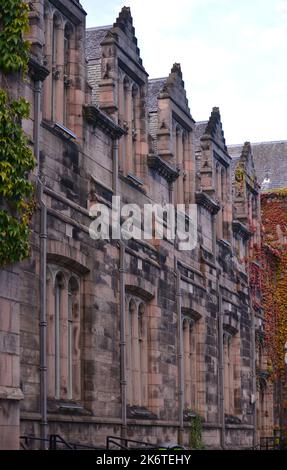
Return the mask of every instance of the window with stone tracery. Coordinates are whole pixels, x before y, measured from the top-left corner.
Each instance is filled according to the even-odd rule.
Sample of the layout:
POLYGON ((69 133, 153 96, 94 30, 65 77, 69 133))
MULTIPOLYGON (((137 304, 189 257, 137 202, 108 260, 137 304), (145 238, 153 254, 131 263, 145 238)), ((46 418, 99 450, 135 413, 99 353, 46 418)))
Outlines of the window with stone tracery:
POLYGON ((183 323, 183 336, 184 376, 184 401, 185 409, 189 409, 194 411, 198 409, 198 395, 197 397, 199 378, 199 359, 197 351, 198 345, 198 322, 196 322, 190 318, 184 316, 183 323))
POLYGON ((220 205, 220 209, 216 217, 217 239, 223 239, 229 242, 230 238, 230 227, 228 210, 229 202, 230 204, 231 193, 228 187, 228 169, 224 166, 217 162, 215 168, 215 182, 216 196, 220 205))
POLYGON ((49 396, 58 399, 79 400, 81 395, 81 370, 80 363, 81 359, 80 350, 80 280, 75 274, 51 265, 48 270, 47 283, 47 318, 48 322, 47 349, 48 373, 48 390, 49 396))
POLYGON ((120 171, 125 174, 131 173, 136 176, 140 176, 139 160, 139 156, 141 152, 140 143, 141 122, 140 122, 142 113, 141 106, 141 97, 142 93, 141 86, 125 73, 120 70, 119 89, 118 97, 119 103, 119 124, 127 133, 121 138, 119 146, 120 166, 120 171))
POLYGON ((43 103, 43 118, 48 121, 61 124, 72 129, 72 123, 69 118, 69 104, 73 98, 71 97, 73 85, 72 76, 74 72, 73 68, 74 66, 72 54, 75 50, 75 27, 56 9, 55 9, 49 2, 45 2, 45 45, 44 49, 45 57, 45 64, 50 71, 50 74, 44 82, 43 103))
POLYGON ((238 403, 236 403, 236 399, 240 393, 240 344, 239 337, 238 333, 234 334, 230 333, 229 331, 225 331, 223 336, 224 354, 224 410, 227 415, 233 415, 238 414, 239 410, 238 403))
POLYGON ((187 204, 191 202, 193 188, 189 187, 190 175, 192 170, 191 163, 191 156, 190 152, 191 142, 191 137, 190 132, 176 121, 174 119, 173 124, 173 144, 174 162, 179 171, 179 176, 176 181, 174 190, 175 198, 175 204, 187 204))
POLYGON ((52 30, 52 78, 51 101, 51 120, 56 121, 58 116, 57 115, 57 98, 59 85, 58 81, 60 77, 59 76, 60 72, 59 69, 61 49, 60 35, 61 33, 61 20, 59 16, 55 13, 53 17, 52 30))
POLYGON ((72 25, 68 21, 65 25, 64 34, 64 68, 63 72, 64 74, 63 79, 64 83, 63 106, 63 122, 66 127, 70 127, 69 118, 68 120, 69 114, 69 106, 71 91, 72 80, 71 79, 71 53, 74 37, 74 33, 72 25))
POLYGON ((126 361, 127 383, 127 401, 129 405, 147 407, 148 405, 148 324, 146 303, 136 297, 126 297, 126 303, 127 307, 126 312, 126 361))

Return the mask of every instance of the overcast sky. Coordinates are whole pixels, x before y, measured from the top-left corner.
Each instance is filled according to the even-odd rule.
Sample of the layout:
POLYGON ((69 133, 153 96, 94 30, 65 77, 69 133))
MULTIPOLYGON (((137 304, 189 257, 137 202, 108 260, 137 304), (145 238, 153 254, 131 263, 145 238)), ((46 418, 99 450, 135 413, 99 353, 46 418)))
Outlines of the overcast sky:
POLYGON ((227 144, 234 144, 248 141, 287 140, 286 112, 287 108, 287 0, 126 0, 80 0, 88 14, 87 27, 113 24, 122 6, 130 6, 143 63, 151 78, 167 76, 174 61, 181 64, 191 112, 196 121, 207 120, 214 105, 220 107, 227 144))

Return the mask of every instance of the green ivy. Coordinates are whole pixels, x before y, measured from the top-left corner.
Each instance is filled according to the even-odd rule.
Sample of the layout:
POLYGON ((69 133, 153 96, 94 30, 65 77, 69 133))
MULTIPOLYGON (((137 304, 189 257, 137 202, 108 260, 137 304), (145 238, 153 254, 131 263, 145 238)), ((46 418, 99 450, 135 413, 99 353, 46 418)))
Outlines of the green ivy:
POLYGON ((238 164, 235 170, 235 181, 238 183, 242 183, 244 179, 245 173, 243 168, 241 164, 238 164))
POLYGON ((204 445, 202 439, 202 424, 203 422, 202 417, 197 414, 196 414, 190 418, 190 431, 189 444, 191 449, 198 450, 202 450, 204 449, 204 445))
MULTIPOLYGON (((0 89, 0 96, 0 266, 20 261, 29 255, 29 225, 35 206, 33 185, 29 180, 29 173, 35 168, 35 161, 32 150, 29 146, 28 139, 22 128, 22 119, 29 119, 29 104, 24 98, 12 99, 6 90, 0 89)), ((26 73, 28 66, 28 42, 23 40, 23 35, 29 28, 28 13, 28 5, 20 0, 2 0, 0 8, 0 70, 2 74, 10 74, 22 71, 26 73)))
POLYGON ((28 4, 21 0, 1 0, 0 11, 0 69, 5 73, 9 73, 18 72, 20 69, 25 74, 27 70, 29 46, 29 42, 23 39, 23 34, 29 31, 29 23, 28 16, 29 8, 28 4))

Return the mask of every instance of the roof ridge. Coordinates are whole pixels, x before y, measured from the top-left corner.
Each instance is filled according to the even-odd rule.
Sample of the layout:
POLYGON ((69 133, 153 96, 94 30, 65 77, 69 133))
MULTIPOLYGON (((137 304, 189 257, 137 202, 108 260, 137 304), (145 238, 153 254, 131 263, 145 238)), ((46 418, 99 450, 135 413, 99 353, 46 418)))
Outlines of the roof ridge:
MULTIPOLYGON (((267 144, 280 143, 287 143, 287 139, 285 140, 281 140, 267 141, 251 142, 251 144, 252 146, 257 145, 267 144)), ((229 144, 228 147, 243 147, 244 143, 239 143, 241 144, 229 144)))
POLYGON ((113 27, 113 25, 106 25, 104 26, 99 26, 86 28, 86 31, 91 31, 100 30, 109 29, 113 27))
POLYGON ((256 142, 252 142, 251 145, 258 145, 265 144, 280 143, 287 143, 287 140, 277 140, 273 141, 264 141, 256 142))
POLYGON ((153 81, 165 80, 169 77, 157 77, 159 78, 154 78, 148 79, 148 82, 153 81))

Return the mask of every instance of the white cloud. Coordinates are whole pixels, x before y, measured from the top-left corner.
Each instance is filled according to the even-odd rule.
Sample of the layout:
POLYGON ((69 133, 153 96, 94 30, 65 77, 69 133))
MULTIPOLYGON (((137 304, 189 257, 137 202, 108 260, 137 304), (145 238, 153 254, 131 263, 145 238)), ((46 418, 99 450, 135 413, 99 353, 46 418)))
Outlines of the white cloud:
POLYGON ((280 13, 286 13, 287 15, 287 1, 282 0, 275 4, 275 10, 280 13))

